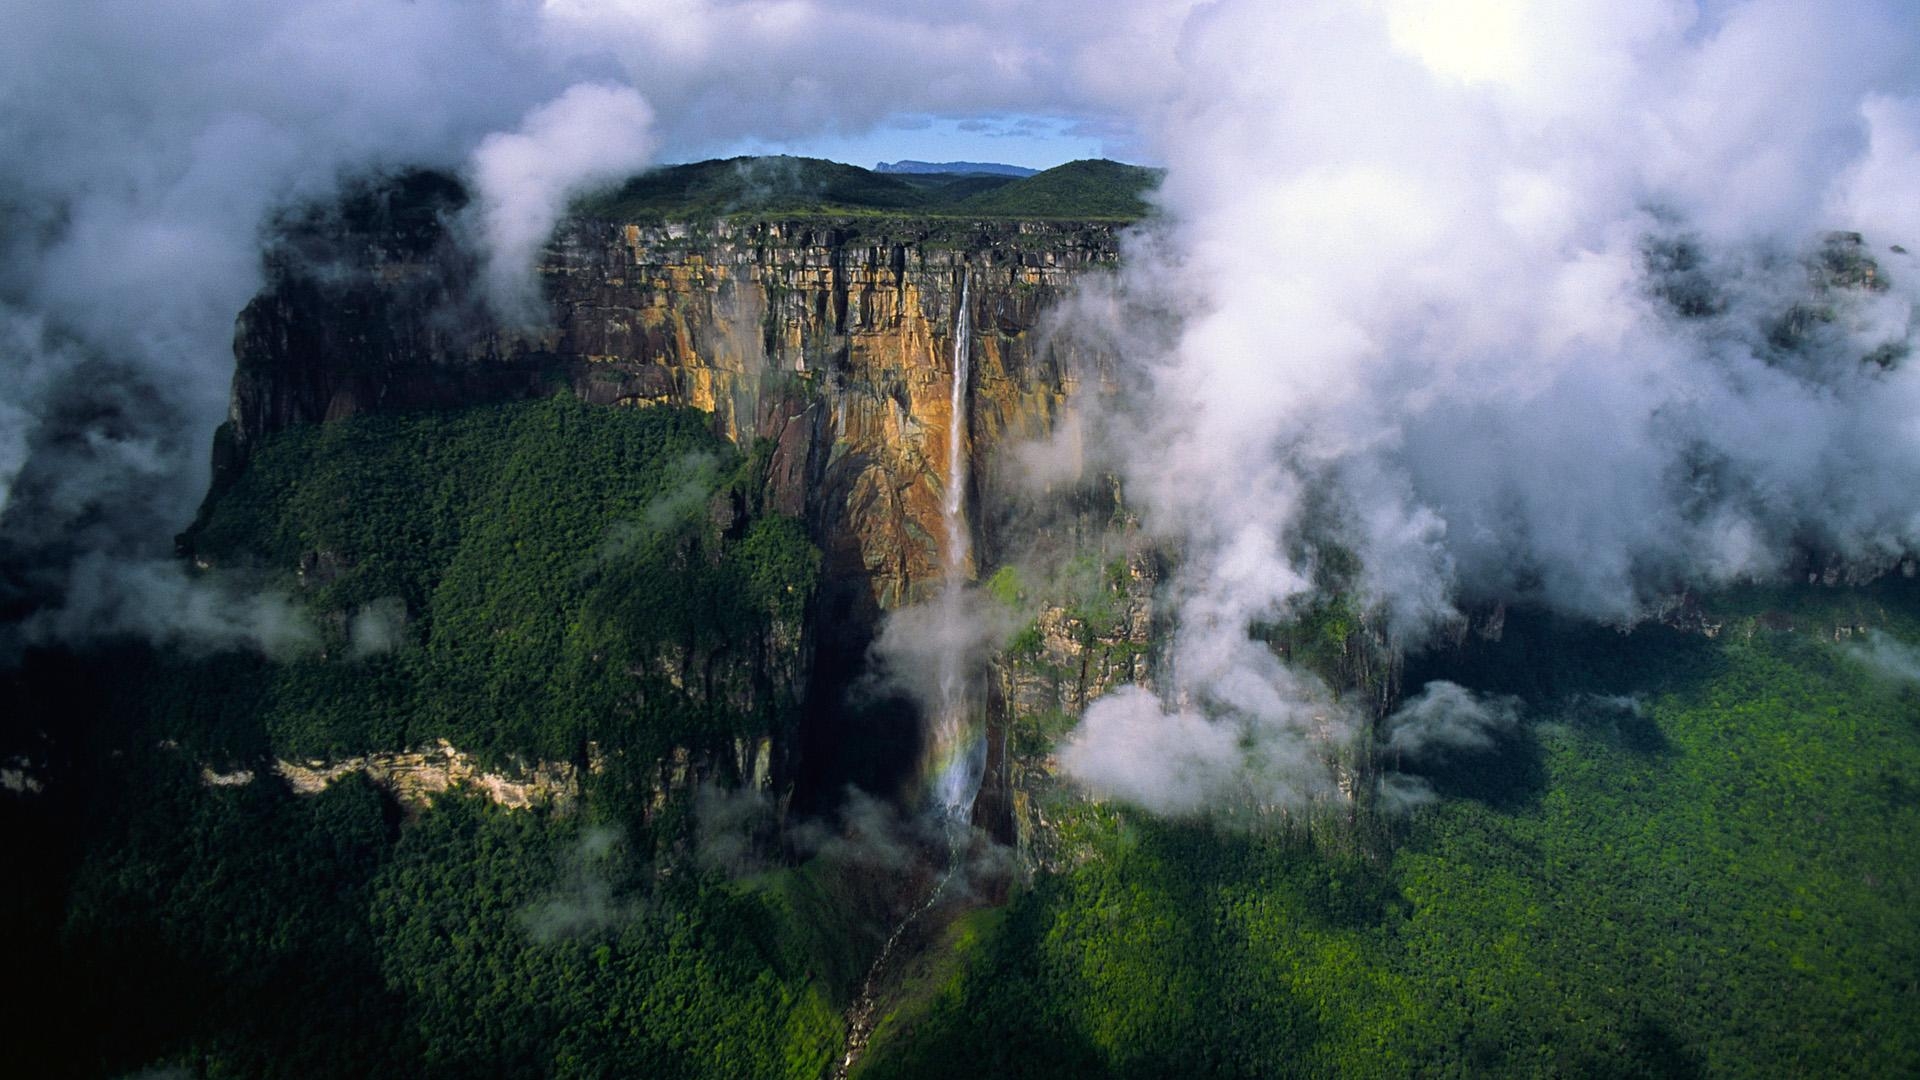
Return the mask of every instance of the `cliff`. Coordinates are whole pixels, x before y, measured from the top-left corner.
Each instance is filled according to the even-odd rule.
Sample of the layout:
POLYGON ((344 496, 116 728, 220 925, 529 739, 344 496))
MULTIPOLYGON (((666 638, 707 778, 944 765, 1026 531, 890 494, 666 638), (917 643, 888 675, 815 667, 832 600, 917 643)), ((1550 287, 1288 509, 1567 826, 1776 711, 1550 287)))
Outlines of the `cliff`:
MULTIPOLYGON (((829 800, 847 782, 882 791, 908 771, 918 739, 896 719, 844 709, 844 690, 861 672, 881 613, 925 597, 941 580, 958 306, 964 291, 971 305, 970 380, 965 390, 969 529, 984 562, 995 559, 996 451, 1046 431, 1092 361, 1047 332, 1046 310, 1080 279, 1117 260, 1117 224, 860 216, 644 225, 581 217, 558 229, 536 270, 548 317, 536 326, 503 325, 475 301, 476 268, 442 224, 458 206, 458 189, 413 181, 413 188, 288 225, 269 259, 270 285, 238 318, 231 421, 217 454, 216 493, 272 433, 297 423, 570 392, 588 403, 611 406, 684 405, 710 413, 713 429, 749 453, 762 506, 798 518, 824 554, 820 590, 793 655, 807 658, 788 688, 809 697, 799 745, 775 748, 777 760, 798 760, 800 799, 829 800)), ((1003 789, 982 800, 1004 828, 1010 795, 1003 789)), ((995 708, 995 755, 1004 751, 1004 710, 995 708)))
POLYGON ((907 603, 937 579, 953 373, 952 341, 963 276, 970 276, 974 327, 968 447, 982 461, 1000 444, 1047 431, 1080 366, 1043 333, 1043 312, 1076 278, 1116 260, 1116 227, 1110 224, 875 220, 733 222, 645 227, 584 219, 563 225, 538 268, 552 322, 531 330, 501 326, 470 300, 472 266, 446 237, 338 230, 318 244, 311 233, 282 246, 272 264, 272 284, 238 319, 230 452, 243 459, 260 437, 293 423, 535 395, 563 386, 590 403, 635 406, 672 403, 710 411, 718 432, 766 456, 766 497, 773 508, 804 519, 827 555, 829 581, 860 581, 875 610, 907 603))

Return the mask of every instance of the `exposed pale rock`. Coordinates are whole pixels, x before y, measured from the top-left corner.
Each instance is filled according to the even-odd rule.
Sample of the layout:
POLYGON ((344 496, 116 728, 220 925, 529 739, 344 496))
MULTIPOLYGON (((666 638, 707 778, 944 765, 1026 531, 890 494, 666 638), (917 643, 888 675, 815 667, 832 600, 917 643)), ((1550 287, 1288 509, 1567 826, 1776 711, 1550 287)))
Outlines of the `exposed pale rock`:
POLYGON ((207 766, 201 768, 201 780, 204 785, 214 787, 232 787, 250 785, 255 778, 254 771, 247 769, 238 769, 227 772, 218 772, 207 766))
MULTIPOLYGON (((391 792, 398 801, 415 809, 427 807, 433 797, 461 784, 508 808, 523 809, 538 805, 569 806, 579 795, 575 766, 561 762, 541 762, 512 774, 483 772, 470 756, 441 739, 435 746, 408 752, 352 757, 332 762, 310 760, 303 764, 278 759, 273 767, 296 794, 313 795, 351 773, 365 772, 374 783, 391 792)), ((202 770, 207 783, 248 782, 217 779, 211 770, 202 770)))
POLYGON ((45 790, 45 783, 38 777, 31 761, 23 756, 15 756, 0 766, 0 790, 22 795, 37 795, 45 790))

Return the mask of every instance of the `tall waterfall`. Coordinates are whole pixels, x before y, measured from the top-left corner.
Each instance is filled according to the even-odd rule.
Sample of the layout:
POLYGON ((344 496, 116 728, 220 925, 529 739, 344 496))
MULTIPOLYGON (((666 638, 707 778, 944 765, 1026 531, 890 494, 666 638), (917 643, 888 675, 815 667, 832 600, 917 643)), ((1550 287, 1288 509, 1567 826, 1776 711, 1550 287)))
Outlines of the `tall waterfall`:
POLYGON ((970 273, 963 270, 961 294, 955 321, 952 358, 953 375, 950 404, 950 422, 948 434, 948 463, 943 514, 946 544, 943 562, 945 585, 949 592, 964 581, 971 552, 970 534, 965 515, 966 490, 969 478, 969 465, 967 440, 971 346, 970 273))
MULTIPOLYGON (((939 699, 932 717, 928 770, 932 780, 928 809, 944 827, 949 847, 947 869, 925 896, 899 922, 884 943, 847 1014, 849 1027, 846 1051, 832 1074, 838 1080, 844 1079, 866 1046, 875 1022, 877 990, 892 955, 909 928, 939 902, 964 862, 972 810, 985 771, 986 739, 968 691, 970 672, 967 634, 951 634, 935 661, 939 699)), ((963 626, 967 618, 965 589, 971 566, 971 537, 966 517, 966 494, 970 476, 967 431, 969 426, 971 331, 970 274, 963 269, 958 313, 954 325, 946 487, 942 507, 945 546, 942 559, 943 579, 935 610, 941 624, 949 630, 963 626)))
MULTIPOLYGON (((971 537, 965 511, 969 476, 969 425, 971 332, 970 273, 963 269, 959 307, 954 326, 947 477, 943 511, 945 538, 942 594, 938 601, 950 626, 965 618, 961 605, 971 562, 971 537)), ((970 674, 964 648, 958 644, 941 652, 938 662, 939 704, 931 739, 935 759, 934 805, 950 823, 965 824, 970 818, 985 769, 986 743, 968 691, 970 674)))

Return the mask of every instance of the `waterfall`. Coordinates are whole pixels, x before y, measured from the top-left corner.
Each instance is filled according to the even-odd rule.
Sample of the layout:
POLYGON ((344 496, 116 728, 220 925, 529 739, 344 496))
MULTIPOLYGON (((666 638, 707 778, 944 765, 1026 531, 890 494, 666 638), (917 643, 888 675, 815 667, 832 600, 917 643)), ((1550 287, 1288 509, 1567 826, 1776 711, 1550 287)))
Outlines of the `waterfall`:
POLYGON ((946 545, 943 562, 945 587, 949 592, 963 582, 971 552, 970 536, 965 515, 966 489, 969 477, 967 442, 971 341, 970 274, 963 270, 959 307, 955 321, 952 357, 952 381, 948 438, 948 463, 943 511, 946 545))
MULTIPOLYGON (((907 930, 939 903, 965 861, 972 810, 985 772, 986 740, 968 691, 970 644, 966 632, 951 635, 935 661, 939 696, 930 731, 930 810, 945 830, 949 856, 945 872, 886 938, 847 1014, 849 1031, 845 1052, 831 1075, 843 1080, 867 1045, 873 1029, 883 973, 907 930)), ((958 311, 954 323, 948 457, 942 513, 944 533, 941 592, 935 602, 940 624, 949 629, 963 627, 968 618, 965 589, 971 564, 971 537, 966 516, 966 495, 970 476, 967 432, 969 424, 971 338, 970 275, 963 267, 958 311)))
MULTIPOLYGON (((963 269, 959 306, 954 325, 947 476, 943 512, 945 539, 942 591, 938 603, 945 608, 945 621, 954 626, 966 617, 961 607, 971 559, 971 537, 966 515, 966 501, 969 478, 969 421, 971 344, 970 273, 963 269)), ((986 743, 975 717, 968 689, 969 673, 963 647, 957 643, 940 654, 937 673, 940 699, 931 739, 936 758, 935 807, 952 824, 968 823, 985 768, 986 743)))

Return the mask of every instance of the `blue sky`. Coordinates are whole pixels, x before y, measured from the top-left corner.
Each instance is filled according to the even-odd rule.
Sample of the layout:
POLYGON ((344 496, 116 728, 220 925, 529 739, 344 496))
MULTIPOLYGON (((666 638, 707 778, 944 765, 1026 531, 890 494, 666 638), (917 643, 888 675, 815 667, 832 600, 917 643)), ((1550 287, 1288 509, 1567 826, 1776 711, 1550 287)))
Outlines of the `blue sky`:
POLYGON ((1077 118, 1021 114, 970 117, 905 116, 867 133, 822 136, 790 141, 743 140, 714 149, 714 156, 783 153, 825 158, 870 168, 879 162, 906 160, 995 162, 1043 169, 1077 159, 1107 157, 1137 162, 1139 155, 1130 131, 1077 118))

